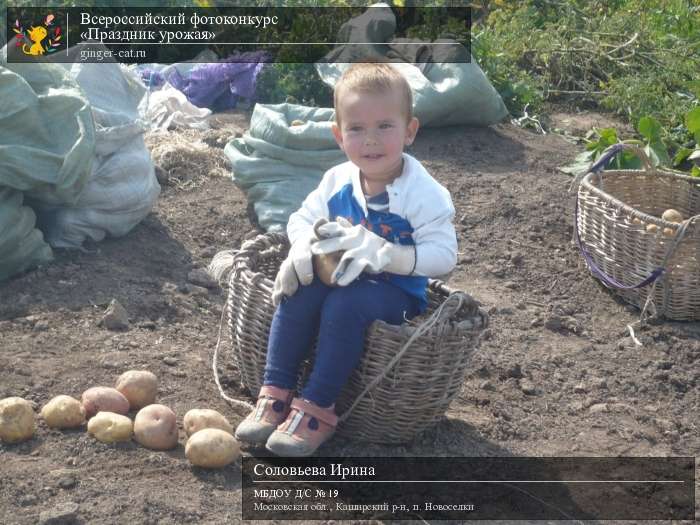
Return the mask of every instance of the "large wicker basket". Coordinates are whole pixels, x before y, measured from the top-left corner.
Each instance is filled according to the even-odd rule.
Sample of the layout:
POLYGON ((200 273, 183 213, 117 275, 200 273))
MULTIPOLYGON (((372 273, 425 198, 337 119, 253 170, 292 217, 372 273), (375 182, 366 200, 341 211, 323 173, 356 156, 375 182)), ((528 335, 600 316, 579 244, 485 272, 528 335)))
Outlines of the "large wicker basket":
MULTIPOLYGON (((366 336, 365 352, 358 367, 353 373, 336 404, 336 410, 340 415, 339 434, 374 443, 397 443, 409 441, 441 417, 460 390, 471 353, 477 346, 481 330, 488 324, 488 318, 477 302, 464 292, 451 292, 442 282, 434 281, 429 286, 429 309, 425 314, 401 326, 393 326, 380 321, 373 323, 366 336)), ((234 363, 240 372, 242 384, 255 396, 261 385, 266 357, 269 329, 275 309, 270 298, 275 275, 289 248, 288 241, 284 235, 269 233, 246 242, 235 254, 230 275, 227 305, 228 322, 231 333, 234 363)), ((309 373, 313 358, 312 354, 300 373, 299 388, 309 373)))
POLYGON ((700 179, 653 167, 642 150, 628 144, 617 144, 604 153, 579 185, 574 230, 574 236, 591 273, 627 301, 645 310, 651 306, 653 314, 675 320, 700 320, 700 229, 697 224, 700 211, 700 179), (631 150, 642 159, 645 170, 616 170, 602 171, 605 164, 621 150, 631 150), (664 211, 671 208, 680 212, 685 219, 683 223, 671 223, 660 218, 664 211))

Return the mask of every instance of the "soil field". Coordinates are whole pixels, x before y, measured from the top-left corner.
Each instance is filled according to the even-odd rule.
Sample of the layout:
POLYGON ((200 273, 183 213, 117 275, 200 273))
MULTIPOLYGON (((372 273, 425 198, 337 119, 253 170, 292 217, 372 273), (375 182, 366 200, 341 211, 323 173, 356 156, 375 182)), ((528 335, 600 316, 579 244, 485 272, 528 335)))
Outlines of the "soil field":
MULTIPOLYGON (((570 162, 579 148, 559 135, 539 135, 505 124, 483 129, 460 127, 421 130, 411 151, 453 195, 460 246, 459 263, 448 284, 467 291, 482 302, 491 315, 491 324, 473 358, 460 393, 441 422, 403 446, 379 446, 337 437, 317 452, 322 456, 699 456, 698 415, 700 411, 700 323, 666 323, 653 325, 641 333, 642 348, 634 346, 625 328, 639 313, 617 300, 589 275, 576 248, 571 245, 573 197, 566 192, 571 179, 556 169, 570 162)), ((226 292, 197 279, 194 270, 206 267, 216 252, 237 247, 253 229, 245 196, 228 178, 202 171, 201 165, 191 163, 184 171, 165 166, 158 176, 163 183, 162 194, 152 213, 126 237, 86 245, 84 251, 59 251, 53 264, 0 283, 0 397, 22 396, 40 407, 58 393, 78 396, 91 385, 110 385, 127 369, 151 369, 160 379, 159 400, 180 416, 193 407, 217 408, 236 426, 246 412, 220 399, 210 368, 226 292), (112 332, 99 323, 112 298, 120 302, 128 313, 129 329, 112 332)), ((241 523, 241 473, 237 464, 220 471, 192 470, 184 456, 184 431, 177 449, 166 453, 147 450, 133 442, 114 446, 100 444, 83 431, 51 431, 40 420, 35 438, 19 445, 0 445, 0 524, 67 523, 241 523)), ((247 114, 237 113, 218 120, 217 128, 199 136, 219 157, 226 140, 247 126, 247 114)), ((223 383, 229 395, 245 399, 232 376, 223 383)), ((561 114, 558 128, 575 127, 576 115, 561 114)))

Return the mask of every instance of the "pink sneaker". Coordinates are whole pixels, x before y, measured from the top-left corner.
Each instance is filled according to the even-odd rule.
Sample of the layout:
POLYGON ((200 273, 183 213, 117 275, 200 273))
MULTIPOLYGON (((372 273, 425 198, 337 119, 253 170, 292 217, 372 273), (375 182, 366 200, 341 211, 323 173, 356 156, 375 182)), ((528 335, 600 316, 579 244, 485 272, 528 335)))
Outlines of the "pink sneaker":
POLYGON ((255 409, 237 426, 234 437, 240 441, 261 445, 264 444, 279 424, 283 422, 289 413, 293 391, 269 385, 263 385, 260 391, 255 409))
POLYGON ((334 434, 338 420, 333 407, 323 408, 307 400, 294 398, 291 403, 291 409, 286 419, 269 437, 266 444, 266 449, 277 455, 285 457, 303 457, 312 455, 320 445, 328 440, 334 434))

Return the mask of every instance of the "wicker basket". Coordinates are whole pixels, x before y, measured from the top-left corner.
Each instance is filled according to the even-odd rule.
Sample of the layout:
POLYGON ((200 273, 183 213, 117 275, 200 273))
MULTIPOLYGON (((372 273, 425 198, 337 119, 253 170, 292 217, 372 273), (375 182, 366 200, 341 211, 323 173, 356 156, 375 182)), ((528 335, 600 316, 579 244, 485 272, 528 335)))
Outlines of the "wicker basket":
POLYGON ((700 320, 700 230, 697 225, 700 209, 700 179, 653 167, 642 150, 628 144, 618 144, 608 149, 582 181, 578 191, 574 231, 574 236, 591 273, 627 301, 645 310, 651 306, 653 315, 675 320, 700 320), (645 170, 618 170, 602 171, 605 164, 621 150, 633 151, 642 159, 645 170), (678 210, 686 220, 679 224, 668 222, 660 218, 664 211, 670 208, 678 210))
MULTIPOLYGON (((471 353, 478 343, 480 331, 488 324, 488 316, 471 297, 462 292, 452 292, 440 281, 431 281, 429 288, 429 309, 425 314, 401 326, 395 326, 379 321, 374 323, 367 332, 365 353, 342 392, 336 405, 340 418, 338 433, 374 443, 397 443, 409 441, 441 417, 460 390, 471 353)), ((234 362, 241 375, 241 383, 255 396, 261 385, 266 357, 269 329, 275 309, 270 299, 274 277, 289 248, 285 235, 269 233, 246 242, 235 254, 229 280, 229 293, 227 303, 228 324, 231 332, 234 362)), ((299 388, 310 371, 312 364, 308 359, 300 375, 299 388)))

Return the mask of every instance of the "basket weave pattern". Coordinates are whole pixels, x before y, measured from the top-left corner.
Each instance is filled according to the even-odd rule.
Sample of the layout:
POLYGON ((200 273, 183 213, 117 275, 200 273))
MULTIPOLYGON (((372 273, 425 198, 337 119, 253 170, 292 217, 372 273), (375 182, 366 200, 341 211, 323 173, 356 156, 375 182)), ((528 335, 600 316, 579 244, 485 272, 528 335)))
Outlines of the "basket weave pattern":
POLYGON ((626 286, 612 288, 625 300, 641 308, 645 305, 648 295, 653 289, 653 301, 659 315, 676 320, 700 320, 700 230, 696 216, 700 213, 700 180, 650 166, 646 158, 640 154, 646 165, 646 170, 613 170, 597 173, 590 173, 583 179, 578 191, 577 228, 582 247, 603 274, 626 286), (663 212, 670 208, 678 210, 686 220, 685 226, 660 219, 663 212), (630 288, 643 281, 658 268, 664 269, 655 286, 648 285, 636 288, 630 288), (653 223, 658 230, 650 232, 646 228, 653 223))
MULTIPOLYGON (((353 372, 336 405, 336 411, 341 415, 337 433, 365 441, 380 443, 397 443, 409 441, 441 417, 460 390, 471 353, 477 345, 481 329, 487 325, 488 317, 466 293, 458 309, 443 308, 441 320, 414 340, 395 365, 389 368, 390 363, 419 325, 445 301, 451 291, 442 283, 434 280, 429 287, 429 308, 425 314, 398 327, 379 321, 372 324, 366 335, 364 353, 359 365, 353 372), (362 396, 367 387, 388 369, 387 375, 362 396)), ((252 395, 256 395, 262 383, 269 331, 275 308, 270 299, 274 277, 289 248, 288 241, 284 235, 269 233, 246 242, 236 254, 230 276, 227 309, 228 325, 231 333, 234 364, 240 372, 242 385, 247 387, 252 395)), ((312 368, 311 355, 303 365, 298 384, 299 391, 312 368)))

